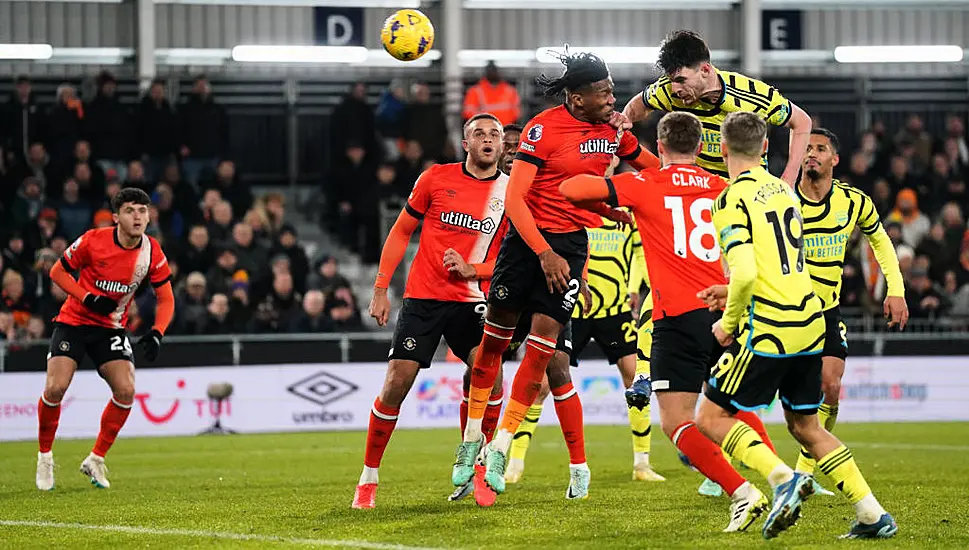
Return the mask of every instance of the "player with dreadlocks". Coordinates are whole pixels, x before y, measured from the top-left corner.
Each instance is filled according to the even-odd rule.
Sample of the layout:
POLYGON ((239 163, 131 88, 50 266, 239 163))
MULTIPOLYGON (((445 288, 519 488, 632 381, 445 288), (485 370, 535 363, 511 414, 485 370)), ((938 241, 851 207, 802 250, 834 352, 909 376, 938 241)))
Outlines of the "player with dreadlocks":
MULTIPOLYGON (((537 396, 561 331, 571 316, 580 291, 586 291, 584 272, 588 254, 587 228, 602 226, 603 218, 630 223, 629 215, 600 201, 582 205, 591 211, 571 204, 557 189, 564 179, 580 174, 603 175, 616 154, 637 169, 659 165, 658 159, 640 146, 636 137, 610 125, 616 101, 608 67, 602 59, 589 53, 570 53, 567 48, 559 57, 566 70, 558 78, 541 77, 538 81, 548 97, 565 97, 562 105, 541 112, 525 125, 507 189, 504 210, 513 225, 501 245, 490 288, 484 334, 472 368, 468 422, 452 473, 452 483, 458 487, 475 477, 475 496, 480 505, 492 505, 496 493, 504 492, 506 459, 513 436, 537 396), (475 476, 474 461, 483 448, 482 420, 493 383, 522 311, 534 311, 524 357, 513 381, 510 398, 495 437, 483 453, 486 469, 484 476, 475 476)), ((590 474, 585 457, 582 409, 566 366, 547 371, 556 410, 570 454, 570 482, 565 498, 587 498, 590 474)))

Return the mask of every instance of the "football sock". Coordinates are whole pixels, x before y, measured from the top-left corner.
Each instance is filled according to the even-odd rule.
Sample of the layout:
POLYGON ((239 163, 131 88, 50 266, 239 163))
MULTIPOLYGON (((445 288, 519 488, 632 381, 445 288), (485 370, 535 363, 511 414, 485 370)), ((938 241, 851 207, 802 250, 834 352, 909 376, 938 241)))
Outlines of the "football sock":
POLYGON ((468 421, 468 413, 469 393, 466 388, 463 392, 463 398, 460 405, 459 412, 459 417, 460 427, 462 438, 465 432, 468 421))
POLYGON ((503 327, 486 320, 482 340, 475 357, 471 372, 471 381, 469 394, 467 426, 464 435, 464 441, 478 441, 483 437, 482 422, 498 371, 501 367, 503 354, 509 345, 514 333, 514 328, 503 327))
POLYGON ((750 426, 757 433, 760 439, 770 450, 776 454, 776 450, 772 442, 760 416, 756 412, 750 411, 739 411, 733 416, 750 426))
POLYGON ((584 438, 583 417, 583 412, 579 396, 570 381, 562 386, 551 390, 554 400, 554 404, 570 457, 570 464, 575 465, 586 463, 584 438))
POLYGON ((793 475, 793 471, 782 462, 763 442, 755 431, 744 422, 737 421, 728 432, 721 443, 721 447, 732 457, 761 473, 773 487, 790 479, 793 475))
POLYGON ((501 432, 508 432, 507 436, 496 437, 494 442, 499 450, 504 453, 508 452, 512 437, 523 420, 528 410, 535 401, 541 389, 544 374, 555 350, 556 343, 534 335, 528 335, 525 354, 513 381, 511 395, 500 424, 501 432))
POLYGON ((509 458, 524 460, 531 440, 537 428, 538 422, 543 410, 543 404, 531 405, 513 437, 513 441, 509 453, 509 458))
MULTIPOLYGON (((828 405, 822 403, 819 407, 817 414, 819 423, 826 428, 829 432, 833 430, 837 419, 838 409, 838 405, 828 405)), ((815 471, 816 462, 814 458, 806 448, 801 447, 795 469, 798 472, 811 474, 815 471)))
POLYGON ((861 473, 850 451, 842 445, 818 460, 818 468, 835 482, 838 488, 855 507, 860 522, 867 524, 876 523, 885 511, 874 497, 870 488, 861 473))
POLYGON ((51 451, 57 428, 59 424, 59 418, 61 411, 60 403, 53 403, 49 401, 42 395, 38 402, 37 408, 39 425, 38 436, 39 452, 46 453, 51 451))
POLYGON ((672 434, 671 440, 680 452, 687 456, 691 464, 705 476, 720 485, 731 497, 746 480, 725 460, 720 448, 714 442, 703 436, 692 420, 677 427, 672 434))
POLYGON ((650 407, 648 406, 643 409, 635 408, 628 408, 628 417, 631 430, 634 455, 638 455, 641 453, 649 453, 651 449, 650 407))
POLYGON ((368 428, 364 463, 366 467, 375 469, 379 468, 383 455, 396 425, 399 413, 399 409, 385 406, 377 397, 371 411, 368 428))
POLYGON ((498 393, 491 395, 486 408, 482 424, 482 431, 487 441, 491 441, 493 437, 500 417, 503 400, 503 390, 499 389, 498 393))
POLYGON ((130 413, 133 403, 124 404, 119 402, 112 397, 103 411, 101 419, 100 428, 92 453, 103 458, 115 441, 120 430, 123 426, 130 413))

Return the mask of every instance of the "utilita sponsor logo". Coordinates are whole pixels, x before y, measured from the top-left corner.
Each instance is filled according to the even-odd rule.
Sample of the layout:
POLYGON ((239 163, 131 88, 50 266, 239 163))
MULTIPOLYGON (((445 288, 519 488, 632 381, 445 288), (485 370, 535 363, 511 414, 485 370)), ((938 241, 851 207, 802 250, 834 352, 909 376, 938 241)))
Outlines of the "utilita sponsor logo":
POLYGON ((351 423, 354 418, 352 411, 345 410, 341 411, 328 410, 327 406, 356 392, 359 388, 354 384, 324 371, 320 371, 287 387, 287 391, 305 400, 320 406, 324 410, 318 410, 302 412, 294 412, 292 416, 294 424, 330 424, 334 423, 343 424, 351 423))
POLYGON ((580 154, 613 154, 618 150, 619 144, 606 139, 600 138, 598 139, 590 139, 580 144, 579 149, 580 154))
POLYGON ((495 229, 496 225, 494 221, 489 218, 483 220, 479 220, 468 214, 460 212, 449 211, 441 213, 440 218, 441 222, 445 224, 459 227, 487 234, 491 234, 495 229))
POLYGON ((127 294, 135 289, 137 285, 130 285, 114 281, 105 281, 99 280, 95 282, 95 286, 99 289, 107 293, 112 293, 127 294))
MULTIPOLYGON (((183 399, 175 397, 165 409, 165 404, 153 406, 149 403, 152 399, 152 393, 139 393, 134 396, 139 409, 143 415, 150 423, 158 425, 170 422, 182 408, 183 399)), ((207 418, 226 417, 232 415, 231 399, 226 399, 220 404, 208 399, 186 399, 188 410, 193 410, 196 418, 207 418), (221 405, 221 413, 219 410, 221 405)), ((178 379, 175 385, 178 391, 184 391, 186 387, 185 379, 178 379)), ((155 400, 163 402, 170 400, 163 397, 155 400)))
POLYGON ((436 379, 424 379, 417 383, 418 414, 419 418, 437 419, 446 418, 457 418, 460 413, 460 404, 463 398, 463 383, 461 379, 443 377, 436 379))
MULTIPOLYGON (((13 419, 27 417, 36 418, 38 414, 37 408, 38 402, 33 402, 5 403, 0 403, 0 419, 13 419)), ((60 405, 62 411, 67 409, 75 399, 72 397, 68 397, 63 399, 60 405)))
POLYGON ((927 400, 929 391, 927 384, 911 384, 899 382, 901 383, 887 383, 873 384, 867 383, 846 385, 842 385, 840 396, 841 400, 874 401, 912 401, 923 402, 927 400))

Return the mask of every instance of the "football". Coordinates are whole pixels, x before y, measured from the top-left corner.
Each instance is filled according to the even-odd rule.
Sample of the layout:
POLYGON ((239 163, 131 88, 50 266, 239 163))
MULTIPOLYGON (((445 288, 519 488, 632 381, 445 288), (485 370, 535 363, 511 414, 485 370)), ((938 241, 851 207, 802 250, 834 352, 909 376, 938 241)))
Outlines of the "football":
POLYGON ((381 32, 381 40, 386 51, 395 58, 402 61, 412 61, 421 57, 431 49, 434 39, 434 28, 429 18, 423 13, 417 10, 409 9, 404 9, 396 12, 385 20, 381 32))

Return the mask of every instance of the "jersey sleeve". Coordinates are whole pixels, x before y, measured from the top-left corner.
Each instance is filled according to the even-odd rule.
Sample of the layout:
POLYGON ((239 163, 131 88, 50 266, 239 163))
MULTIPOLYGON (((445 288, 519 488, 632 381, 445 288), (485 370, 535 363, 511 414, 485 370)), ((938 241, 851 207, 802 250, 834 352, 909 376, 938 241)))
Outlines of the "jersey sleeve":
POLYGON ((646 200, 644 195, 648 187, 645 177, 639 172, 625 172, 606 178, 607 186, 609 190, 609 197, 606 202, 611 206, 616 207, 625 206, 635 209, 639 201, 646 200))
POLYGON ((718 241, 725 256, 729 256, 730 251, 736 247, 745 244, 752 244, 752 227, 749 213, 741 198, 739 198, 737 193, 731 193, 729 188, 722 192, 714 204, 712 214, 712 219, 718 235, 718 241))
POLYGON ((622 133, 619 140, 619 145, 616 155, 623 160, 630 160, 634 159, 638 156, 640 149, 639 141, 633 133, 627 130, 622 133))
POLYGON ((852 193, 852 197, 858 204, 858 212, 857 225, 862 232, 867 235, 871 235, 876 232, 881 225, 880 219, 872 201, 867 195, 862 192, 858 191, 857 194, 852 193))
POLYGON ((516 159, 527 162, 541 168, 551 155, 554 150, 554 136, 550 135, 540 119, 534 118, 523 128, 516 159))
POLYGON ((669 112, 673 110, 672 99, 669 90, 670 79, 666 76, 663 76, 651 84, 645 87, 642 93, 642 99, 646 106, 650 109, 669 112))
POLYGON ((409 214, 418 219, 422 219, 430 206, 432 190, 432 183, 433 178, 430 173, 433 167, 421 173, 417 179, 405 205, 405 209, 409 214))
POLYGON ((756 93, 764 98, 768 105, 768 113, 766 119, 769 124, 780 127, 786 125, 792 114, 791 102, 780 93, 777 89, 770 85, 759 81, 753 81, 756 93))
POLYGON ((156 240, 152 239, 151 242, 152 249, 151 258, 152 264, 149 270, 149 279, 153 287, 157 288, 172 280, 172 274, 167 257, 159 244, 156 240))
POLYGON ((90 249, 93 236, 90 230, 77 238, 65 251, 62 257, 61 261, 66 271, 73 272, 90 263, 90 249))

